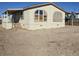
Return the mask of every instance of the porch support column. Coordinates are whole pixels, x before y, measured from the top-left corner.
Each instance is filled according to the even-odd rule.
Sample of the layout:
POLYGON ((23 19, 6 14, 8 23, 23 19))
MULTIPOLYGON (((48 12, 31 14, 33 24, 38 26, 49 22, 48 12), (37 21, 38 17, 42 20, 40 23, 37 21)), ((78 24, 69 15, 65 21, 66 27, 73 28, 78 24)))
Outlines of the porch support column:
POLYGON ((4 14, 4 22, 5 26, 3 27, 7 28, 8 18, 8 14, 7 10, 4 14))
POLYGON ((9 20, 8 14, 8 10, 7 13, 7 17, 9 20))

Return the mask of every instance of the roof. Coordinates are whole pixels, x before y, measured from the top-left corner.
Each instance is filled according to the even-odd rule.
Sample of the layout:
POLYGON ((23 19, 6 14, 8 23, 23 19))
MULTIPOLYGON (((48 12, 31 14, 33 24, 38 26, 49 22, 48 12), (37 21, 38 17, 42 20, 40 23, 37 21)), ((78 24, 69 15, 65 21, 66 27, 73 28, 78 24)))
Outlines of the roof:
POLYGON ((4 13, 8 11, 18 11, 16 10, 20 11, 18 10, 23 10, 23 8, 9 8, 2 13, 4 13))
POLYGON ((55 7, 64 12, 67 12, 65 11, 61 8, 59 7, 54 3, 50 3, 52 2, 49 3, 41 4, 34 5, 23 9, 26 10, 27 10, 40 7, 44 6, 51 5, 55 7))
POLYGON ((8 11, 11 10, 23 10, 23 8, 11 8, 7 9, 8 11))
POLYGON ((44 6, 51 5, 53 6, 66 13, 67 12, 62 9, 63 8, 58 7, 55 3, 48 2, 50 3, 39 4, 28 7, 22 8, 9 8, 2 13, 4 13, 8 11, 12 11, 23 10, 27 10, 40 7, 44 6))

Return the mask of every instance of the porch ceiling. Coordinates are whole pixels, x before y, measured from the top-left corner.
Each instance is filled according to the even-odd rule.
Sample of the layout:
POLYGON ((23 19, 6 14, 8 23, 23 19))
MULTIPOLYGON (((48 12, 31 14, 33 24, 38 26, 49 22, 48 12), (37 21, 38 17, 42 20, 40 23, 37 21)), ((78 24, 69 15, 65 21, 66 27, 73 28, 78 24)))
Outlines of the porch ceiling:
POLYGON ((4 13, 7 13, 8 11, 8 14, 13 14, 17 12, 18 11, 23 11, 23 8, 9 8, 11 9, 7 9, 4 13))
POLYGON ((16 10, 10 10, 9 9, 8 14, 12 14, 16 13, 16 10))

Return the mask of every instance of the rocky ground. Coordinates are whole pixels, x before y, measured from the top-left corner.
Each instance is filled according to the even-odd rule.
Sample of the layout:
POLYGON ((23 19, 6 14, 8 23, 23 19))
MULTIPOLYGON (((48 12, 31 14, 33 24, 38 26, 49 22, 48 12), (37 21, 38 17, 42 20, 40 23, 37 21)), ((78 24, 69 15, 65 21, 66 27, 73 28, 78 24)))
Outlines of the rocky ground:
POLYGON ((0 55, 7 55, 14 56, 18 56, 22 55, 23 56, 27 56, 29 55, 32 56, 30 55, 35 56, 39 55, 41 56, 45 56, 43 55, 47 56, 51 56, 56 55, 61 56, 65 55, 65 56, 69 55, 67 56, 72 56, 79 55, 79 26, 72 26, 74 27, 70 26, 67 26, 63 28, 48 29, 36 30, 25 30, 21 29, 13 30, 5 30, 1 28, 0 29, 0 55))

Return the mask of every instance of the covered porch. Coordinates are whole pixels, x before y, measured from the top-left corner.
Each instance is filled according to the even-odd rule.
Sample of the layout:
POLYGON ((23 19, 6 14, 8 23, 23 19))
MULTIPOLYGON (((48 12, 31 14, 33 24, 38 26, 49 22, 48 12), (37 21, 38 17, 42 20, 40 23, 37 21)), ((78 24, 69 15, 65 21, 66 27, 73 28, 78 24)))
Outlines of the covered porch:
POLYGON ((23 20, 23 8, 15 8, 11 9, 6 9, 8 10, 4 12, 4 20, 6 20, 5 24, 6 23, 9 24, 9 22, 12 26, 10 27, 15 28, 16 27, 17 29, 17 26, 20 26, 21 28, 20 24, 21 26, 20 21, 21 20, 23 20))

